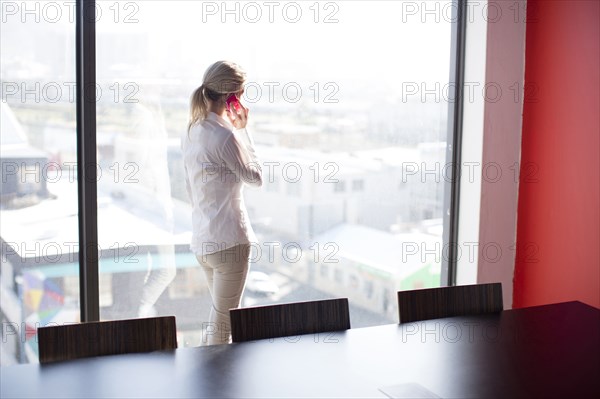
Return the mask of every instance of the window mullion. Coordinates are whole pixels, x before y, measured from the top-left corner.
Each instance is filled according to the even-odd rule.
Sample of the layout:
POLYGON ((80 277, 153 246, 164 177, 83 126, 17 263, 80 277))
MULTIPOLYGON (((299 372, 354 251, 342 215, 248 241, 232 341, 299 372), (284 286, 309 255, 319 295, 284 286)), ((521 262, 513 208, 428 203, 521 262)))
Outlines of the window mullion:
POLYGON ((460 169, 461 155, 463 106, 462 101, 462 89, 464 81, 465 40, 466 34, 467 0, 457 0, 454 2, 452 22, 451 54, 449 88, 454 93, 448 93, 449 97, 455 100, 449 101, 448 116, 448 129, 446 159, 446 164, 449 168, 444 167, 443 171, 449 171, 452 176, 445 176, 444 204, 443 255, 443 261, 441 275, 441 285, 456 285, 456 271, 458 248, 458 233, 460 186, 460 169))
POLYGON ((77 87, 77 160, 78 182, 79 232, 80 309, 81 313, 81 321, 99 321, 98 244, 97 215, 96 120, 96 77, 95 54, 95 0, 77 0, 76 7, 76 65, 77 87))

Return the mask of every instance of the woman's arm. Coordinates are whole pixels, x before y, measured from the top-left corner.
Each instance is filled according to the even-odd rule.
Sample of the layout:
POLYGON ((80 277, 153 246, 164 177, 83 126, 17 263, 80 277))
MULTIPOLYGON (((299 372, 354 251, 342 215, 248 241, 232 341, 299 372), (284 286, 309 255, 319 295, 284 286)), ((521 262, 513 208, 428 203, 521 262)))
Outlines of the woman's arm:
POLYGON ((242 142, 248 154, 252 161, 258 162, 258 156, 255 149, 254 145, 254 141, 249 131, 245 128, 235 130, 234 133, 239 139, 240 137, 242 142))
POLYGON ((234 127, 234 131, 226 141, 223 147, 222 157, 230 170, 234 171, 237 177, 250 185, 258 187, 262 186, 262 169, 255 150, 253 140, 246 127, 248 120, 249 109, 238 103, 240 108, 230 109, 227 110, 227 116, 234 127))
POLYGON ((190 184, 189 179, 190 178, 188 172, 187 166, 184 165, 184 171, 185 173, 184 178, 186 187, 186 191, 190 200, 192 207, 194 206, 194 199, 192 193, 190 184))
POLYGON ((221 154, 219 154, 229 169, 235 173, 236 177, 240 179, 249 185, 257 187, 262 187, 262 168, 260 164, 254 147, 252 139, 245 128, 236 131, 227 138, 221 150, 221 154))

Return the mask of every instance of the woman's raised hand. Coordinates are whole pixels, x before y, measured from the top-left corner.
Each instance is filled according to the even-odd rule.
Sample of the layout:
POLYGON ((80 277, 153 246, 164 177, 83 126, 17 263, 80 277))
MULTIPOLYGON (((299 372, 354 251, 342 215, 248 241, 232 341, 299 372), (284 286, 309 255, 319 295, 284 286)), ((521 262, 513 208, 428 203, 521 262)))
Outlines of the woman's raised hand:
POLYGON ((237 104, 233 104, 230 108, 226 110, 228 118, 236 129, 241 129, 245 128, 247 124, 248 118, 249 109, 245 107, 239 102, 235 103, 237 104))

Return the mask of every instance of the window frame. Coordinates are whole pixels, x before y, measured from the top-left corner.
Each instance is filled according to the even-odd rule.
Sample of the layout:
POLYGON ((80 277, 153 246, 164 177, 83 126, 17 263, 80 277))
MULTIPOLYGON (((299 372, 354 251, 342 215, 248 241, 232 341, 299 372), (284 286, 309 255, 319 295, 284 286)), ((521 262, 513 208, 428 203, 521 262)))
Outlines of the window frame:
POLYGON ((447 95, 454 100, 448 102, 448 124, 446 146, 446 165, 450 166, 451 177, 445 177, 443 216, 443 239, 441 281, 442 286, 456 286, 459 222, 460 190, 460 175, 463 120, 463 94, 465 67, 465 56, 467 15, 467 0, 452 0, 452 21, 457 21, 452 24, 451 35, 450 70, 449 88, 454 92, 447 95))
POLYGON ((96 99, 95 10, 96 0, 76 0, 76 76, 77 160, 79 260, 80 306, 80 318, 82 322, 100 321, 99 288, 97 206, 96 107, 96 99))

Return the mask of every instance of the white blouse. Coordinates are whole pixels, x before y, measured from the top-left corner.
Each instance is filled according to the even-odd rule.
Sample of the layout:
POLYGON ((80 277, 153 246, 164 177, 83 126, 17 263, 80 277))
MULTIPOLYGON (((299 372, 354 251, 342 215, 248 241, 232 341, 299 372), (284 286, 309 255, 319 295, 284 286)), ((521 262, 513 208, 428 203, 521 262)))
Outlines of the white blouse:
POLYGON ((242 194, 243 183, 258 187, 262 186, 262 169, 255 150, 253 141, 247 129, 235 129, 231 122, 210 111, 206 119, 194 125, 182 138, 182 148, 186 179, 186 188, 191 200, 193 233, 190 248, 197 256, 224 250, 238 244, 256 242, 256 237, 249 220, 242 194))

